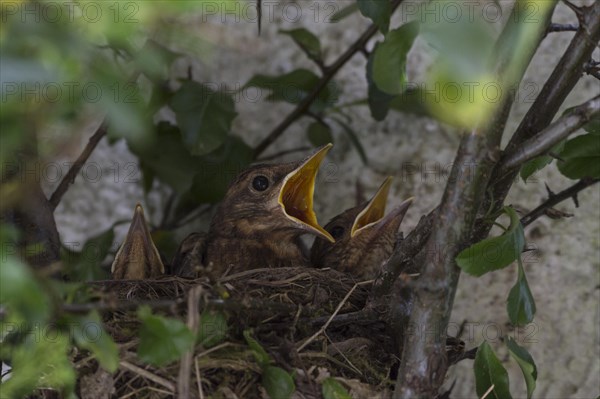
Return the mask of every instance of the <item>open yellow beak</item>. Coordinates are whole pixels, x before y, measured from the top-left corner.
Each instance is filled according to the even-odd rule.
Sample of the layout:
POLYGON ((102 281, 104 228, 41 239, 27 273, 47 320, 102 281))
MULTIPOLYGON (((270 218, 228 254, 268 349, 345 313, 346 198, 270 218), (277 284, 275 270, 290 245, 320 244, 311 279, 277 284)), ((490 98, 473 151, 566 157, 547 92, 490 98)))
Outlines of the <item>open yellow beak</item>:
POLYGON ((119 249, 116 255, 111 268, 111 272, 116 279, 142 279, 148 277, 154 277, 159 274, 163 274, 165 270, 158 251, 153 241, 147 224, 144 215, 142 206, 138 203, 136 206, 130 227, 124 242, 119 249))
POLYGON ((353 237, 365 228, 374 224, 383 218, 386 209, 387 199, 391 185, 392 177, 388 176, 382 184, 376 193, 363 210, 357 216, 351 229, 351 237, 353 237))
POLYGON ((313 199, 315 179, 320 165, 322 161, 333 145, 330 143, 320 148, 311 156, 300 164, 300 166, 286 176, 282 185, 279 196, 278 201, 287 217, 294 221, 302 224, 305 229, 331 242, 335 242, 334 238, 324 229, 319 225, 313 209, 313 199))

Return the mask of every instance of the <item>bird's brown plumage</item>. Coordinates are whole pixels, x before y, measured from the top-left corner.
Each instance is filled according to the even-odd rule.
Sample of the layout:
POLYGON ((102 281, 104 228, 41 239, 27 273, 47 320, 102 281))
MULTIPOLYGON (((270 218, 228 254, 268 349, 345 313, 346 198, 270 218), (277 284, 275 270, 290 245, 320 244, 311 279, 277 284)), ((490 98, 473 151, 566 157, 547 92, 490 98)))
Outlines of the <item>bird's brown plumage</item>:
POLYGON ((144 215, 143 209, 141 205, 137 203, 129 230, 125 239, 118 251, 112 264, 111 271, 113 279, 145 279, 157 277, 164 274, 164 267, 158 251, 153 242, 144 215))
POLYGON ((179 253, 187 251, 189 255, 183 256, 177 255, 174 264, 174 272, 179 275, 190 277, 196 275, 197 271, 206 268, 213 276, 218 278, 226 272, 232 273, 255 268, 293 266, 309 266, 308 261, 297 243, 298 237, 303 234, 314 234, 326 240, 334 240, 318 223, 312 207, 312 201, 315 177, 321 162, 331 145, 321 148, 312 155, 303 161, 279 164, 262 164, 253 166, 240 174, 231 184, 212 220, 208 234, 202 237, 190 237, 184 241, 179 253))
POLYGON ((389 258, 397 241, 398 229, 412 199, 405 201, 386 216, 384 216, 391 179, 388 177, 371 200, 349 209, 336 216, 325 225, 325 229, 337 240, 333 243, 316 238, 311 250, 311 263, 316 267, 329 267, 352 275, 359 280, 368 280, 376 277, 383 262, 389 258))

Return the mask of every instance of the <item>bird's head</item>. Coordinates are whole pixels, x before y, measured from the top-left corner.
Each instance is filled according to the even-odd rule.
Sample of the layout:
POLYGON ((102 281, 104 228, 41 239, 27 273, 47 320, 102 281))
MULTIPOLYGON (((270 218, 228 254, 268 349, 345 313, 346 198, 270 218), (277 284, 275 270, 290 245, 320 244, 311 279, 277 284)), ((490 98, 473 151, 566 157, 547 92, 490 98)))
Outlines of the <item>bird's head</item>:
POLYGON ((334 241, 330 234, 319 225, 313 207, 313 198, 315 179, 320 165, 332 145, 328 144, 320 148, 313 154, 301 161, 279 164, 264 164, 254 165, 240 174, 231 184, 213 219, 209 234, 245 238, 258 238, 265 237, 292 238, 306 233, 315 235, 331 242, 334 241))
POLYGON ((363 271, 355 271, 356 267, 361 267, 364 259, 375 259, 379 261, 387 259, 390 255, 396 240, 396 235, 403 218, 412 202, 412 198, 406 200, 385 216, 387 200, 392 178, 388 177, 369 201, 349 209, 338 215, 325 225, 326 229, 336 241, 330 242, 317 238, 311 249, 311 262, 317 267, 330 267, 361 275, 363 271))
POLYGON ((141 279, 157 277, 164 274, 165 269, 158 251, 151 237, 142 206, 138 203, 135 208, 131 224, 126 237, 119 249, 112 264, 111 271, 114 279, 141 279))

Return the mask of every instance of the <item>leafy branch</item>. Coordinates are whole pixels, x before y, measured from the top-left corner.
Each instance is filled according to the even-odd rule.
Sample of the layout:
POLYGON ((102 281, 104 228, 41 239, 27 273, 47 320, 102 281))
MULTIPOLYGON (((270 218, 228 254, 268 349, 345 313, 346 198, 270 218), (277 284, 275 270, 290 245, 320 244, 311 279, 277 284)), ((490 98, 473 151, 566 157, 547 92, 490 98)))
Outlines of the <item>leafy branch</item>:
MULTIPOLYGON (((265 137, 254 149, 254 158, 258 157, 274 142, 298 119, 305 114, 311 105, 317 98, 321 92, 328 84, 337 73, 357 52, 361 52, 367 43, 371 38, 379 29, 378 25, 374 23, 341 55, 330 65, 325 68, 325 72, 314 87, 307 96, 303 98, 290 114, 265 137)), ((392 12, 398 7, 403 0, 392 0, 392 12)))
POLYGON ((526 162, 546 153, 554 146, 594 118, 600 116, 600 96, 598 96, 572 109, 565 115, 534 136, 524 142, 513 152, 506 155, 500 165, 498 174, 503 175, 516 168, 522 165, 526 162))

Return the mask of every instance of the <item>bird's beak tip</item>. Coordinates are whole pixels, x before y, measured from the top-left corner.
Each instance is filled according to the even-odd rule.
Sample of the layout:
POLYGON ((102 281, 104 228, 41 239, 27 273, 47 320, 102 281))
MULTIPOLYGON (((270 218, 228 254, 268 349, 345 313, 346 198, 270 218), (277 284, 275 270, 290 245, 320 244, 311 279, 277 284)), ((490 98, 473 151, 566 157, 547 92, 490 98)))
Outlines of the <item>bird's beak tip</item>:
POLYGON ((313 207, 313 201, 314 187, 317 173, 321 164, 327 153, 333 145, 330 143, 316 150, 313 154, 303 161, 292 171, 286 176, 280 190, 278 201, 282 208, 286 216, 296 222, 300 222, 304 228, 314 234, 321 236, 331 242, 335 241, 331 235, 319 225, 313 207))

